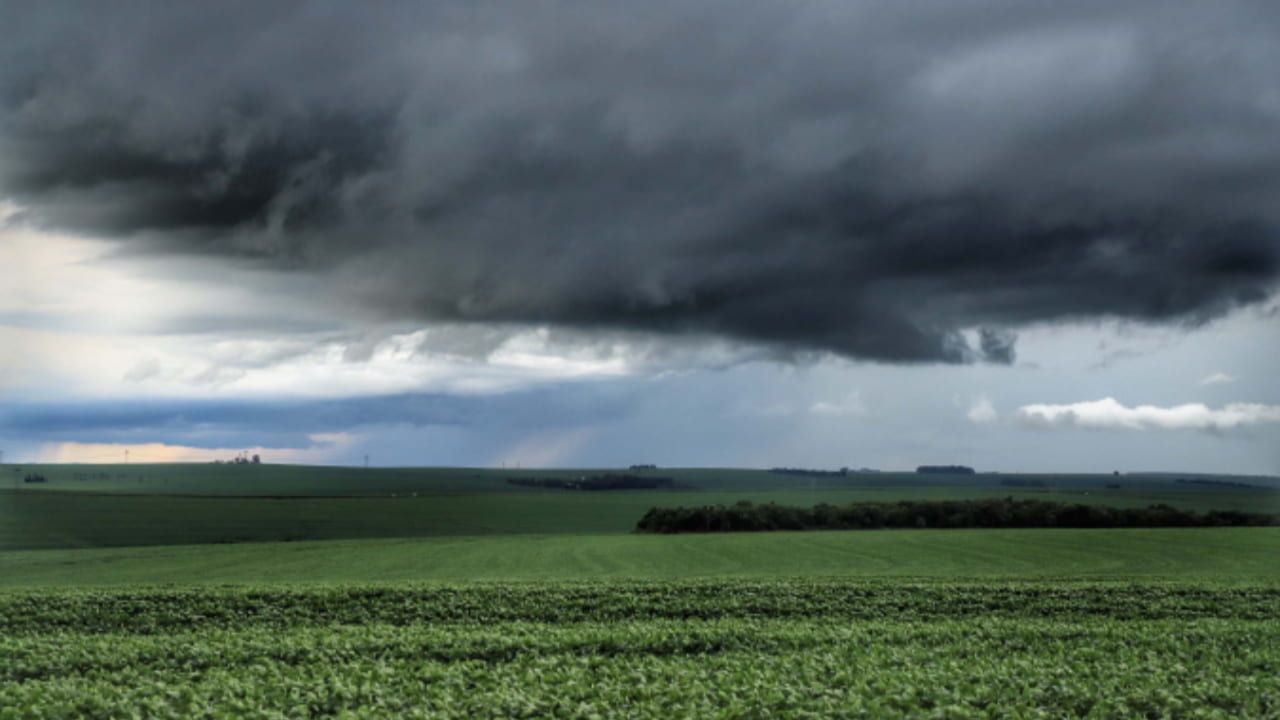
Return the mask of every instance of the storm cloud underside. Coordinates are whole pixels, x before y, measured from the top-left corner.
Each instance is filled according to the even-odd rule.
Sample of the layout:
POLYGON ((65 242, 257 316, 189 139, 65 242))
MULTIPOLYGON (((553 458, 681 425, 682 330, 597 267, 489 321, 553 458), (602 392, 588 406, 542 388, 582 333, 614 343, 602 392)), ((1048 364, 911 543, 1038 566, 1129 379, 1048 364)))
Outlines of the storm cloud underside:
POLYGON ((1239 1, 1187 7, 1081 2, 1057 6, 1016 2, 902 4, 742 2, 567 3, 536 0, 511 6, 482 3, 229 3, 207 6, 13 4, 0 11, 0 24, 25 31, 0 47, 0 194, 21 204, 18 221, 113 240, 131 251, 212 255, 327 279, 334 293, 384 321, 536 324, 727 337, 790 351, 820 351, 889 362, 1012 362, 1016 329, 1039 322, 1103 318, 1195 324, 1272 295, 1280 270, 1280 137, 1279 8, 1239 1))

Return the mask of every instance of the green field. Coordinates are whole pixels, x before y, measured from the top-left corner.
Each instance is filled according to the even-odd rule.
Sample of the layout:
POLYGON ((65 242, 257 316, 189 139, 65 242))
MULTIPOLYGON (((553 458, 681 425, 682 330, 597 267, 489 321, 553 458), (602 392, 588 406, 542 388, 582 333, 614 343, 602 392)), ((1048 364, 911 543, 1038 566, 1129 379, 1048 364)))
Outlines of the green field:
POLYGON ((1280 711, 1280 588, 1205 584, 762 581, 694 582, 452 585, 288 590, 257 588, 204 590, 0 594, 0 704, 6 717, 564 717, 568 718, 681 717, 1275 717, 1280 711))
MULTIPOLYGON (((216 498, 96 495, 79 493, 0 493, 0 548, 12 549, 246 542, 257 541, 510 534, 587 534, 630 533, 649 507, 670 505, 731 504, 742 499, 791 505, 932 498, 941 494, 928 488, 905 488, 898 490, 717 491, 581 493, 569 492, 439 493, 403 498, 216 498)), ((1070 494, 1006 492, 1008 496, 1085 500, 1089 498, 1070 494)), ((1151 497, 1118 496, 1107 499, 1117 505, 1145 505, 1158 501, 1151 497)), ((987 497, 989 493, 981 489, 948 489, 944 498, 987 497)), ((1219 502, 1220 509, 1258 510, 1258 504, 1219 502)), ((1201 498, 1188 498, 1184 506, 1199 507, 1201 498)))
POLYGON ((683 490, 586 492, 522 488, 505 482, 506 476, 570 477, 603 472, 599 470, 518 471, 440 468, 403 470, 213 465, 139 466, 14 466, 0 471, 20 481, 0 491, 0 549, 15 549, 316 540, 385 537, 467 536, 497 534, 597 534, 630 532, 647 510, 654 506, 729 504, 742 500, 783 505, 1009 497, 1130 507, 1162 503, 1190 510, 1235 510, 1280 513, 1280 490, 1274 478, 1248 478, 1249 488, 1177 482, 1182 476, 1038 475, 923 476, 912 473, 854 473, 847 476, 799 477, 754 470, 682 469, 647 471, 679 481, 683 490), (49 481, 28 485, 20 479, 38 473, 49 481), (1041 483, 1036 488, 1002 483, 1041 483))
POLYGON ((63 550, 39 550, 0 553, 0 586, 57 586, 260 583, 373 583, 415 581, 616 579, 620 578, 773 577, 779 576, 1085 578, 1210 578, 1220 581, 1280 582, 1280 528, 1194 528, 1186 529, 864 531, 655 536, 649 535, 530 535, 63 550))
MULTIPOLYGON (((593 492, 517 488, 505 482, 508 472, 456 469, 355 471, 336 468, 185 466, 120 466, 52 466, 40 488, 19 483, 0 492, 0 718, 612 717, 940 717, 1280 717, 1280 527, 1234 528, 829 531, 671 535, 632 534, 636 520, 651 506, 771 501, 789 505, 1013 496, 1125 506, 1165 502, 1182 508, 1280 512, 1273 478, 1239 480, 1268 488, 1177 482, 1179 476, 1019 476, 1040 486, 1000 484, 1008 476, 930 477, 889 473, 813 478, 734 470, 657 471, 686 485, 681 490, 593 492)), ((564 470, 560 478, 600 471, 564 470)))
POLYGON ((671 478, 694 489, 740 491, 818 489, 883 489, 926 488, 933 490, 980 488, 990 491, 1015 490, 1029 482, 1040 489, 1080 493, 1093 491, 1103 494, 1171 493, 1178 495, 1230 497, 1250 494, 1249 488, 1181 482, 1191 480, 1233 483, 1280 491, 1280 477, 1207 475, 1171 473, 1095 474, 980 473, 971 475, 854 471, 841 475, 806 476, 740 468, 663 468, 636 471, 620 468, 538 469, 453 468, 364 468, 320 466, 185 463, 181 464, 0 464, 0 487, 17 490, 135 494, 316 497, 401 496, 417 492, 509 492, 523 490, 504 481, 508 478, 554 477, 568 478, 607 473, 627 473, 671 478), (35 486, 22 482, 27 475, 40 475, 48 481, 35 486))

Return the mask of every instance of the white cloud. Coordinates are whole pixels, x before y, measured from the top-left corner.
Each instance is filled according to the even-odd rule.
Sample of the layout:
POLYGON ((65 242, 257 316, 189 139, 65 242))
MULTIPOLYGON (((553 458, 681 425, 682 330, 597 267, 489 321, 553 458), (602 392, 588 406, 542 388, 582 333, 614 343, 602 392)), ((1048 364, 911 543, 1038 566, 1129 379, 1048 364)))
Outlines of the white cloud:
POLYGON ((989 398, 981 396, 971 405, 966 415, 971 422, 983 424, 995 422, 998 418, 998 414, 989 398))
POLYGON ((1234 383, 1236 378, 1229 374, 1221 372, 1217 372, 1203 378, 1200 382, 1201 385, 1213 385, 1234 383))
POLYGON ((847 394, 844 399, 835 402, 819 401, 812 404, 809 408, 811 414, 837 417, 866 415, 867 408, 861 397, 860 392, 856 390, 847 394))
POLYGON ((736 343, 713 339, 670 340, 641 332, 596 333, 525 325, 485 326, 444 323, 421 326, 380 322, 346 314, 337 301, 299 301, 299 297, 315 297, 312 286, 265 281, 255 273, 230 263, 216 266, 216 273, 183 260, 146 258, 112 253, 110 244, 3 223, 16 207, 0 198, 0 391, 8 399, 254 397, 339 397, 420 392, 490 394, 573 380, 603 380, 681 368, 730 367, 768 353, 736 343))
POLYGON ((1065 404, 1034 404, 1021 407, 1017 416, 1026 423, 1046 427, 1078 427, 1096 429, 1180 429, 1221 430, 1262 423, 1280 422, 1280 406, 1248 403, 1229 404, 1220 409, 1213 409, 1201 403, 1192 403, 1169 407, 1146 405, 1128 407, 1109 397, 1100 400, 1065 404))

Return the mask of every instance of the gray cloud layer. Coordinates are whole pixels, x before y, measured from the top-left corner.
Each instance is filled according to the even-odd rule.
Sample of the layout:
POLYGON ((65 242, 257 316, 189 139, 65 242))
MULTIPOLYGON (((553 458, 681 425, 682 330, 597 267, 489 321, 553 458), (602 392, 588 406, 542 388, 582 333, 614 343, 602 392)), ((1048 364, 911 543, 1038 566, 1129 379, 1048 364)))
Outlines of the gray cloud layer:
POLYGON ((386 319, 549 324, 728 336, 791 350, 823 350, 884 361, 1012 361, 1015 327, 1030 322, 1102 317, 1194 323, 1269 296, 1280 273, 1280 74, 1280 10, 1268 3, 1228 2, 1190 6, 1123 2, 1030 3, 682 2, 532 2, 474 3, 9 4, 0 13, 10 37, 0 52, 0 193, 16 198, 37 223, 130 241, 145 249, 243 257, 294 272, 324 273, 371 312, 386 319), (960 332, 981 327, 976 343, 960 332))

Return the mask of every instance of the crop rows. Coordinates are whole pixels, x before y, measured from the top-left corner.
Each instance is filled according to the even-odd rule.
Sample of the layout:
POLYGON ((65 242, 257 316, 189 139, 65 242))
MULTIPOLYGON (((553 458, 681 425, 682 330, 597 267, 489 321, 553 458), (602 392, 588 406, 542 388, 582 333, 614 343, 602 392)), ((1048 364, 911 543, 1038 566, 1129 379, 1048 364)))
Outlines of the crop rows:
POLYGON ((798 579, 773 581, 746 581, 503 583, 407 586, 340 586, 296 589, 261 588, 31 592, 0 593, 0 632, 7 634, 56 631, 148 633, 197 628, 290 627, 305 624, 389 624, 513 622, 614 622, 651 619, 810 618, 837 620, 919 620, 988 617, 1159 619, 1217 618, 1266 620, 1280 618, 1280 585, 1220 585, 1209 583, 1028 582, 923 582, 798 579))
POLYGON ((0 718, 104 717, 1009 717, 1280 717, 1280 589, 1262 586, 1228 587, 1207 584, 774 582, 738 582, 488 585, 404 588, 239 589, 0 595, 0 718))

